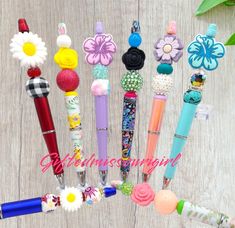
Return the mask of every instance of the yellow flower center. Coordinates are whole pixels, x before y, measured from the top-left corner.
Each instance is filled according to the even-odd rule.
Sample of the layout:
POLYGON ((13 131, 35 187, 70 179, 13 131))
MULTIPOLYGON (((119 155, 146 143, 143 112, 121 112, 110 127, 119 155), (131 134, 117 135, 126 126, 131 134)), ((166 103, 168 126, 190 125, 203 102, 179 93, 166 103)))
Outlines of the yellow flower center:
POLYGON ((168 44, 163 47, 163 51, 166 53, 170 53, 172 50, 172 46, 169 44, 168 44))
POLYGON ((71 203, 73 203, 76 199, 76 198, 75 194, 71 193, 69 193, 67 197, 67 201, 71 203))
POLYGON ((26 55, 31 56, 35 55, 36 51, 36 45, 30 42, 27 42, 23 44, 23 51, 26 55))

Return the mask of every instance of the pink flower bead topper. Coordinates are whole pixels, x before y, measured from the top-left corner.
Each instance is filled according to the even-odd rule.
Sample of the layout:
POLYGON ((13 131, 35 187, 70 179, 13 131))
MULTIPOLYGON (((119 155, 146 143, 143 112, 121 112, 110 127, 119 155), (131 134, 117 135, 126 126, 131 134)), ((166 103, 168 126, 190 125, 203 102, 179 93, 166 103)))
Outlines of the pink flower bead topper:
POLYGON ((103 28, 101 23, 97 21, 96 29, 96 33, 97 33, 94 37, 90 37, 85 40, 83 44, 83 48, 85 53, 86 53, 86 57, 85 58, 87 62, 88 63, 92 65, 101 64, 105 66, 107 66, 111 63, 113 58, 112 56, 116 51, 117 47, 113 40, 112 35, 103 33, 103 28))

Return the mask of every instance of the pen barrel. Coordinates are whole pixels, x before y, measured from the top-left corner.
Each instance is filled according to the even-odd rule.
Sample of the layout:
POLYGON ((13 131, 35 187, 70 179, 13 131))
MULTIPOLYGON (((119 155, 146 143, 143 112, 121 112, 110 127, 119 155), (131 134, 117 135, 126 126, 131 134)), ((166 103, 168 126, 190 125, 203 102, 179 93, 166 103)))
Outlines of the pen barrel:
MULTIPOLYGON (((181 113, 176 130, 175 134, 171 151, 170 158, 171 160, 177 159, 178 155, 182 152, 191 128, 193 120, 195 116, 197 105, 184 102, 184 104, 181 113)), ((170 179, 174 179, 173 178, 175 174, 176 168, 177 162, 176 164, 175 162, 173 167, 172 162, 169 162, 167 166, 165 173, 165 177, 170 179)))
POLYGON ((57 142, 55 130, 50 108, 47 97, 36 97, 38 98, 34 98, 34 101, 38 117, 43 135, 45 141, 47 146, 48 152, 50 156, 52 163, 53 171, 55 175, 61 174, 64 172, 60 158, 57 142))
POLYGON ((96 122, 97 139, 98 147, 98 155, 99 161, 102 161, 99 166, 99 170, 104 171, 106 171, 108 168, 106 163, 107 158, 108 140, 108 95, 103 95, 99 96, 95 96, 95 102, 96 122))
POLYGON ((231 218, 230 218, 222 213, 211 210, 204 207, 199 206, 183 200, 182 200, 178 203, 181 204, 181 208, 179 212, 178 210, 178 213, 190 219, 191 219, 213 226, 221 228, 231 228, 233 227, 230 222, 231 222, 231 218))
POLYGON ((66 92, 65 95, 65 101, 68 118, 70 132, 72 143, 73 141, 73 152, 76 154, 75 159, 80 161, 76 167, 76 171, 80 172, 85 170, 85 166, 82 166, 82 161, 84 161, 84 157, 83 142, 82 140, 83 136, 81 121, 80 107, 79 104, 79 96, 77 92, 76 91, 72 91, 70 92, 66 92))
POLYGON ((37 198, 36 198, 25 200, 12 202, 6 203, 1 204, 1 209, 2 217, 3 219, 17 216, 30 214, 42 212, 42 201, 40 197, 37 198))
POLYGON ((150 174, 151 172, 151 168, 153 168, 149 165, 151 160, 153 159, 159 137, 163 118, 167 97, 163 95, 155 95, 153 99, 151 116, 150 119, 148 130, 147 144, 145 160, 143 171, 144 174, 150 174))
POLYGON ((121 167, 121 171, 128 172, 130 171, 130 161, 132 144, 134 133, 135 124, 136 110, 137 95, 134 93, 127 92, 124 96, 123 107, 122 130, 122 152, 121 167))

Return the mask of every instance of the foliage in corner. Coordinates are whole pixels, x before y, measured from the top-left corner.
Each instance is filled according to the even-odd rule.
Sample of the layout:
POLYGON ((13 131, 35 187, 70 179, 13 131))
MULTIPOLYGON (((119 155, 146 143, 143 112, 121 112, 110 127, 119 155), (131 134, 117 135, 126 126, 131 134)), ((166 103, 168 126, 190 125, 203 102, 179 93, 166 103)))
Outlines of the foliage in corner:
POLYGON ((196 11, 196 16, 202 15, 203 14, 213 8, 221 4, 223 4, 227 6, 234 6, 235 4, 235 0, 203 0, 196 11))
POLYGON ((226 45, 235 45, 235 32, 227 41, 225 44, 226 45))

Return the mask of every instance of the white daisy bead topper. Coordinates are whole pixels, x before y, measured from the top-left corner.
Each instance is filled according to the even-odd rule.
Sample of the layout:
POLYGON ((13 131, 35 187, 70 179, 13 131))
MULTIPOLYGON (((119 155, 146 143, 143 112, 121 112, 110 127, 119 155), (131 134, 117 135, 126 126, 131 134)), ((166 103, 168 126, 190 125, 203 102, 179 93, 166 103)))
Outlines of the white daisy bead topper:
POLYGON ((11 49, 10 50, 13 54, 13 58, 19 59, 20 61, 21 67, 35 67, 41 65, 46 60, 47 52, 47 47, 46 49, 45 44, 42 40, 37 34, 33 34, 32 32, 20 32, 17 34, 15 34, 11 41, 10 47, 11 49))
POLYGON ((63 209, 67 211, 74 212, 72 211, 77 211, 81 206, 83 202, 83 196, 81 191, 74 187, 66 187, 65 189, 61 191, 60 196, 60 202, 63 209))

